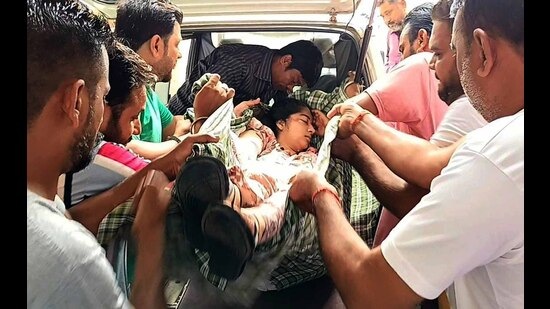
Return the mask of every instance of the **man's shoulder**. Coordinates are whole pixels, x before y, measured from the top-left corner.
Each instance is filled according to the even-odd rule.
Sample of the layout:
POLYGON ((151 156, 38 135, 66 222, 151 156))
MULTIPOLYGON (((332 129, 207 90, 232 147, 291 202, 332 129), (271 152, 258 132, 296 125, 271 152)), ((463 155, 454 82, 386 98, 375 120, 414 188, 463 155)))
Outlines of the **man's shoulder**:
POLYGON ((513 115, 500 118, 489 123, 483 127, 472 132, 468 136, 462 148, 463 151, 474 153, 485 160, 491 161, 493 165, 497 166, 508 174, 512 173, 523 176, 524 148, 524 114, 522 109, 521 111, 513 115))
POLYGON ((240 59, 248 62, 251 58, 258 57, 260 58, 269 53, 273 53, 273 50, 265 46, 260 45, 248 44, 240 44, 225 44, 218 47, 213 51, 211 55, 216 58, 220 59, 227 58, 233 60, 240 59))

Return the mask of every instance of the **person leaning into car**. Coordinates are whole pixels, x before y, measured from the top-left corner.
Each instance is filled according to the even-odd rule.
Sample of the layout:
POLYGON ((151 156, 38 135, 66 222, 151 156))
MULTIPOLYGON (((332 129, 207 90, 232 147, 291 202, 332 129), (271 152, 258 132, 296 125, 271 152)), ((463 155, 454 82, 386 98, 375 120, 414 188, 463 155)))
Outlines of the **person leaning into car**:
POLYGON ((220 75, 222 81, 229 87, 235 89, 235 96, 232 102, 236 105, 242 102, 251 101, 251 106, 255 105, 254 114, 256 118, 261 117, 268 108, 269 101, 274 97, 287 96, 295 86, 312 86, 319 78, 323 64, 322 53, 311 41, 300 40, 291 43, 280 49, 271 49, 266 46, 242 44, 225 44, 218 47, 207 57, 199 61, 192 71, 190 77, 181 85, 176 94, 170 99, 168 108, 175 115, 184 115, 187 109, 193 106, 194 95, 191 89, 193 83, 206 73, 216 73, 220 75))

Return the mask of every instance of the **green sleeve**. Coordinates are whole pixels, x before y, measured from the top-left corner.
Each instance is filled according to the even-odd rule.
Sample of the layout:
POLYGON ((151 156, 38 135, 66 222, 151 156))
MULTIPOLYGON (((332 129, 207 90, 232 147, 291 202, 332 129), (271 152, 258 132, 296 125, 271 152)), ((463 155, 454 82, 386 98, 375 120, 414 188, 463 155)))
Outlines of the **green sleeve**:
POLYGON ((166 128, 173 120, 174 116, 173 115, 167 107, 167 106, 163 104, 157 96, 156 101, 158 105, 161 121, 162 129, 166 128))

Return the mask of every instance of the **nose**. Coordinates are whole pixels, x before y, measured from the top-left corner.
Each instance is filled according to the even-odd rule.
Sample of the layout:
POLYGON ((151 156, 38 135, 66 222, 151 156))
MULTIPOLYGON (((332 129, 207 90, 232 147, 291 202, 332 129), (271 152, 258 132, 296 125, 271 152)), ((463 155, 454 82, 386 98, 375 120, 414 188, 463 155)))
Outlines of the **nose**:
POLYGON ((182 58, 182 54, 180 50, 178 48, 178 52, 177 59, 178 59, 182 58))
POLYGON ((133 126, 133 130, 132 134, 135 135, 140 135, 141 133, 141 123, 139 119, 137 119, 132 122, 133 126))
POLYGON ((315 132, 315 129, 312 123, 309 123, 308 126, 308 132, 312 134, 315 132))

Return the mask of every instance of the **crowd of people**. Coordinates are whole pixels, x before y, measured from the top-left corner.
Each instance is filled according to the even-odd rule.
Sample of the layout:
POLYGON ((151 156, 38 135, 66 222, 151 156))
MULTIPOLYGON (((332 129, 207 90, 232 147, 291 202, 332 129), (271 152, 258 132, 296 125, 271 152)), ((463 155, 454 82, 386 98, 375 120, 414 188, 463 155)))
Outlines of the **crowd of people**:
POLYGON ((182 10, 165 0, 120 0, 114 33, 105 19, 75 0, 27 0, 27 308, 165 308, 164 283, 178 263, 173 259, 174 239, 182 239, 180 247, 195 259, 207 281, 227 293, 240 288, 282 289, 328 273, 347 308, 410 308, 445 293, 452 308, 524 308, 524 0, 441 0, 413 8, 405 16, 405 0, 381 1, 378 6, 397 39, 402 60, 363 91, 353 80, 353 73, 331 92, 306 90, 320 78, 323 56, 311 41, 298 41, 276 50, 254 45, 225 43, 201 60, 170 102, 162 102, 152 89, 156 81, 169 81, 180 52, 182 10), (105 232, 100 225, 117 212, 128 216, 137 251, 130 295, 122 289, 99 241, 105 232), (357 171, 383 209, 374 240, 368 240, 356 230, 346 186, 351 169, 357 171))

